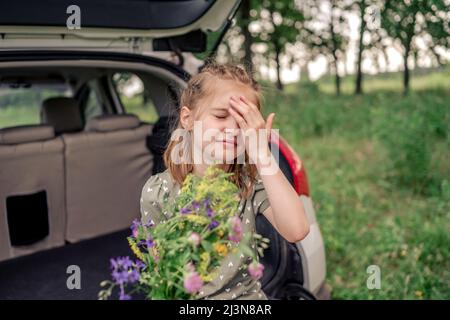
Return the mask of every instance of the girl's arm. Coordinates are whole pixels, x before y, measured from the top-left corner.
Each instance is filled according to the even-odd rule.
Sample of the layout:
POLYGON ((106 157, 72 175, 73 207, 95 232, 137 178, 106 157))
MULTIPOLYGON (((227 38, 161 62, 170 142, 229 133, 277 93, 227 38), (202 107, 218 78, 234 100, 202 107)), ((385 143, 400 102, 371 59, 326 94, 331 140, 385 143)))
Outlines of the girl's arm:
POLYGON ((280 169, 275 159, 269 150, 273 168, 270 173, 265 174, 264 167, 260 163, 263 161, 268 161, 268 159, 262 160, 257 165, 258 170, 268 197, 270 205, 263 213, 270 222, 281 235, 289 242, 297 242, 305 238, 309 232, 309 224, 305 213, 303 204, 296 192, 280 169))
POLYGON ((258 169, 271 206, 266 209, 263 213, 280 234, 289 242, 296 242, 302 240, 309 232, 309 226, 302 202, 296 192, 280 169, 268 146, 269 140, 269 133, 271 132, 274 115, 273 113, 268 116, 267 123, 263 118, 260 111, 254 104, 241 95, 240 97, 231 97, 229 112, 236 120, 245 137, 249 137, 256 135, 257 147, 251 145, 246 142, 246 148, 249 156, 258 169), (261 133, 263 139, 260 140, 261 133))

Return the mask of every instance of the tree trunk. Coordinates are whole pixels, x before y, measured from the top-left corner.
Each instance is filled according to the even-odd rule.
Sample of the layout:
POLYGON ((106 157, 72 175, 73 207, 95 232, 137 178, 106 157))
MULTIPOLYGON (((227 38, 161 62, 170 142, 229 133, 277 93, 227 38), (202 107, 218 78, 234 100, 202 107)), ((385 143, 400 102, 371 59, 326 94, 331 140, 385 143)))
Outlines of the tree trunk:
POLYGON ((335 58, 334 59, 335 77, 335 81, 336 93, 338 96, 341 94, 341 83, 339 74, 338 69, 338 60, 336 55, 334 53, 335 58))
POLYGON ((437 53, 436 48, 433 44, 430 49, 436 60, 437 61, 438 67, 441 67, 445 64, 442 61, 442 60, 439 54, 437 53))
POLYGON ((408 64, 408 59, 410 48, 409 50, 409 45, 405 47, 404 62, 403 84, 404 90, 404 95, 407 95, 409 91, 409 86, 410 76, 408 64))
POLYGON ((245 51, 244 59, 244 63, 248 71, 251 72, 253 71, 252 54, 251 48, 253 40, 249 31, 250 16, 251 0, 244 0, 242 3, 240 11, 241 11, 241 20, 242 32, 244 36, 244 53, 245 51))
POLYGON ((283 91, 283 85, 281 81, 281 70, 280 57, 280 53, 281 49, 277 46, 279 45, 275 45, 275 51, 276 57, 275 55, 276 65, 276 71, 277 79, 276 86, 278 90, 283 91))
POLYGON ((335 72, 335 78, 336 94, 339 96, 341 92, 340 83, 340 79, 338 69, 338 55, 337 53, 339 48, 338 47, 335 30, 334 29, 334 25, 333 12, 335 8, 335 4, 336 3, 332 2, 331 15, 330 25, 329 23, 331 37, 332 45, 331 53, 332 53, 335 72))
MULTIPOLYGON (((338 70, 338 58, 337 54, 336 45, 332 51, 333 61, 333 62, 335 74, 335 80, 336 94, 339 96, 341 93, 340 80, 340 78, 338 70)), ((333 43, 335 43, 335 40, 333 40, 333 43)), ((334 33, 333 36, 334 38, 334 33)))
POLYGON ((366 23, 364 17, 366 7, 365 2, 366 1, 362 0, 359 6, 360 10, 360 15, 361 23, 360 27, 359 38, 357 62, 357 70, 356 77, 355 90, 355 94, 359 95, 363 93, 362 86, 363 77, 362 70, 362 56, 364 48, 363 39, 364 34, 366 26, 366 23))

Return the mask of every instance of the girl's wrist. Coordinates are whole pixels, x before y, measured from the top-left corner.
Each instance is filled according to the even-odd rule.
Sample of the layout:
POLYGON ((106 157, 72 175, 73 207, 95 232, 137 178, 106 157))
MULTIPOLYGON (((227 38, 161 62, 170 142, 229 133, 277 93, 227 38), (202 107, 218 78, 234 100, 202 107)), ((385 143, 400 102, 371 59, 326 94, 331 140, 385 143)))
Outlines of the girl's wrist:
POLYGON ((255 162, 258 172, 261 175, 266 175, 275 174, 279 168, 276 160, 268 147, 267 150, 261 151, 257 156, 255 162))

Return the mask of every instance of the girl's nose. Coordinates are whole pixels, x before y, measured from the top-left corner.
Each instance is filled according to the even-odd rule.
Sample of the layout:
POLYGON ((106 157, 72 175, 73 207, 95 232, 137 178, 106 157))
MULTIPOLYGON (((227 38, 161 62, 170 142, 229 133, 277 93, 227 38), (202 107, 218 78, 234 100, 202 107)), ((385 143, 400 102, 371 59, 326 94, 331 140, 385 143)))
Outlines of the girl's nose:
POLYGON ((227 121, 225 123, 225 128, 232 129, 238 129, 239 127, 237 122, 233 116, 229 115, 227 118, 227 121))

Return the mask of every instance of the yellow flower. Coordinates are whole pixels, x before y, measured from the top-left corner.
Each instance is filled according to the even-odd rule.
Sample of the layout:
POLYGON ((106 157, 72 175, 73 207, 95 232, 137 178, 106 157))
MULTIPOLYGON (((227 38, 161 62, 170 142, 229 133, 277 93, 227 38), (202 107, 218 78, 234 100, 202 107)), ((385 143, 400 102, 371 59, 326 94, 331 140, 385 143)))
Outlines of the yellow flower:
POLYGON ((145 259, 142 253, 137 246, 136 242, 130 238, 128 238, 128 241, 132 251, 141 261, 145 261, 143 260, 145 259))
POLYGON ((200 278, 205 282, 209 282, 213 280, 217 275, 217 272, 213 272, 209 274, 204 275, 202 274, 201 273, 200 278))
POLYGON ((188 214, 184 216, 186 219, 192 222, 199 224, 208 224, 209 222, 208 218, 207 217, 193 214, 188 214))
POLYGON ((221 256, 226 256, 228 252, 228 249, 226 245, 225 244, 215 243, 214 248, 217 253, 221 256))
POLYGON ((206 274, 207 273, 207 269, 210 263, 210 254, 207 252, 203 252, 200 256, 200 261, 198 270, 201 276, 206 274))

